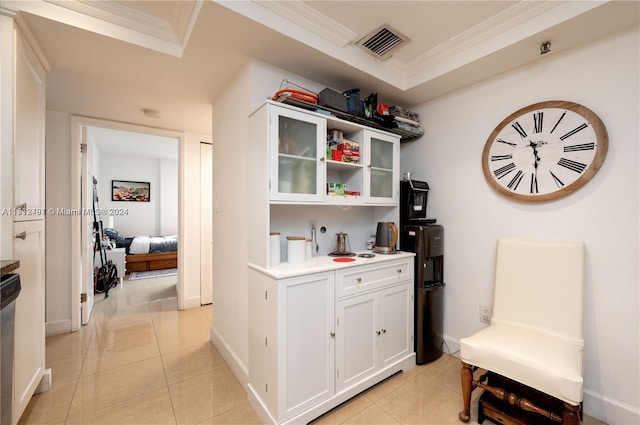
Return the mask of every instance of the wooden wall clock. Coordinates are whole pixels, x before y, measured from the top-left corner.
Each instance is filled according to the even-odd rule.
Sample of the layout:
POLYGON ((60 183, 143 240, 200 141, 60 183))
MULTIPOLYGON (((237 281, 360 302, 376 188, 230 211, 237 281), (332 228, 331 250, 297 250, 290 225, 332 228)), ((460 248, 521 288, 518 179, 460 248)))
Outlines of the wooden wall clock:
POLYGON ((608 138, 606 129, 602 121, 593 111, 579 104, 567 101, 546 101, 527 106, 506 117, 493 131, 487 140, 482 155, 482 164, 485 177, 489 184, 500 193, 513 199, 526 202, 535 202, 552 200, 568 195, 581 187, 594 176, 604 162, 608 147, 608 138))

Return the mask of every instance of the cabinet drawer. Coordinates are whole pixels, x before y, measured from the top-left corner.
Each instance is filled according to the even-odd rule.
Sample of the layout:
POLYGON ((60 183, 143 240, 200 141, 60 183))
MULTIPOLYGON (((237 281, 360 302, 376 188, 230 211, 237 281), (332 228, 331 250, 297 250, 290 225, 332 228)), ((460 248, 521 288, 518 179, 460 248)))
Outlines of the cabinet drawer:
POLYGON ((126 263, 126 273, 145 271, 149 270, 148 269, 148 262, 128 262, 130 263, 126 263))
POLYGON ((336 273, 336 289, 338 298, 350 295, 359 294, 370 290, 374 290, 385 286, 404 281, 413 277, 413 258, 390 262, 380 263, 373 265, 356 267, 338 271, 336 273))
POLYGON ((177 259, 167 259, 165 260, 154 260, 149 262, 149 270, 156 270, 161 269, 176 268, 177 266, 177 259))

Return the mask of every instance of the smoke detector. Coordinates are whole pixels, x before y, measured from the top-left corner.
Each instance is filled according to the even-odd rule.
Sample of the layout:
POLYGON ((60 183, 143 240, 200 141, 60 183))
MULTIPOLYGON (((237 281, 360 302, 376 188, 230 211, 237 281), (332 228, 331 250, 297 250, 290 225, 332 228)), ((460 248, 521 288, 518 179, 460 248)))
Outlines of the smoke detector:
POLYGON ((395 51, 407 44, 411 40, 406 36, 387 24, 384 24, 370 32, 355 44, 366 52, 380 60, 385 60, 391 57, 395 51))

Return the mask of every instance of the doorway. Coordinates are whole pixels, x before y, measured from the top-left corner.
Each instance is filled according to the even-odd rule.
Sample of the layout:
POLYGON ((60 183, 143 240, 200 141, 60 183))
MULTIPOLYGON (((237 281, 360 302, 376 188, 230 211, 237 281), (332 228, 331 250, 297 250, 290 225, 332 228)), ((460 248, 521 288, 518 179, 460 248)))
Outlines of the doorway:
MULTIPOLYGON (((199 181, 199 168, 192 165, 200 162, 200 146, 201 136, 173 131, 82 117, 72 117, 72 146, 76 147, 90 143, 87 137, 87 129, 94 127, 131 132, 176 139, 178 144, 178 198, 177 202, 178 218, 178 282, 177 286, 178 308, 181 310, 200 306, 200 242, 200 219, 193 216, 195 210, 199 216, 199 208, 194 208, 192 204, 199 200, 185 194, 189 189, 195 171, 199 181), (197 270, 197 279, 193 279, 194 270, 197 270), (192 225, 197 221, 197 229, 192 225)), ((92 288, 93 282, 88 282, 83 273, 91 262, 87 259, 83 261, 81 253, 87 245, 83 242, 81 216, 72 217, 72 295, 72 305, 78 305, 72 312, 72 330, 79 330, 82 320, 82 310, 77 301, 78 295, 92 288)), ((72 175, 77 176, 78 185, 72 189, 72 205, 79 210, 82 208, 82 156, 79 148, 72 148, 72 175)))
MULTIPOLYGON (((91 273, 94 268, 104 265, 107 260, 112 260, 117 270, 117 280, 124 281, 126 270, 138 270, 135 276, 160 273, 158 269, 172 269, 178 266, 166 260, 153 262, 154 268, 145 273, 149 263, 134 263, 129 254, 148 254, 162 251, 173 256, 175 263, 177 256, 176 250, 178 229, 178 138, 102 127, 86 126, 86 147, 82 155, 83 182, 82 200, 83 210, 98 210, 97 214, 82 216, 82 238, 89 250, 83 257, 83 293, 87 293, 86 301, 82 303, 82 324, 88 323, 92 308, 91 273), (93 248, 96 236, 100 239, 109 238, 111 248, 96 253, 93 248), (122 196, 122 187, 138 191, 144 195, 122 196)), ((109 291, 104 291, 105 298, 109 291)))

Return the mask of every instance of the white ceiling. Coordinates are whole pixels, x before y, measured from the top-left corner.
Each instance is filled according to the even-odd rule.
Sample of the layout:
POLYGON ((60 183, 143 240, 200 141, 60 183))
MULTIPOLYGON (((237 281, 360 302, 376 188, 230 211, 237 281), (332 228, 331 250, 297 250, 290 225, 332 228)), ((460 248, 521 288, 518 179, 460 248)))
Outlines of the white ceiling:
POLYGON ((96 147, 102 155, 121 155, 125 154, 129 157, 139 157, 159 159, 178 160, 178 139, 174 138, 133 132, 99 127, 90 127, 88 130, 88 137, 93 144, 92 146, 96 147))
POLYGON ((22 11, 17 19, 29 28, 50 68, 47 78, 47 107, 51 109, 127 122, 207 134, 211 132, 211 102, 248 58, 255 58, 339 90, 360 86, 364 94, 377 90, 379 101, 410 107, 484 79, 638 24, 640 15, 639 1, 280 1, 143 1, 67 0, 63 2, 36 0, 2 0, 2 11, 22 11), (375 59, 355 46, 355 42, 385 22, 409 37, 411 41, 386 62, 375 59), (542 57, 538 48, 544 41, 552 41, 551 53, 542 57), (144 107, 160 110, 160 118, 149 118, 142 115, 144 107))

